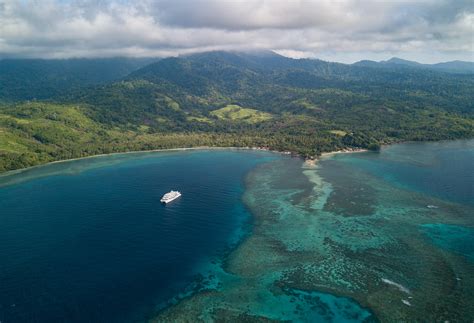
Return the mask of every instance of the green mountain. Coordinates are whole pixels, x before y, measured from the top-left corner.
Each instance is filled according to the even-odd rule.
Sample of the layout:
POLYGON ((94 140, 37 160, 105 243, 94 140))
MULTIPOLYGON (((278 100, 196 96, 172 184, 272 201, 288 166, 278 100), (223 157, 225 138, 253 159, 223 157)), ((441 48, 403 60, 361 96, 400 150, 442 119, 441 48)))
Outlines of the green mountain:
POLYGON ((210 111, 231 104, 252 108, 279 116, 284 114, 346 124, 359 128, 353 121, 362 115, 364 119, 378 121, 381 111, 391 111, 383 116, 395 122, 407 116, 407 112, 415 113, 424 110, 473 115, 474 77, 467 75, 453 75, 424 70, 375 69, 314 60, 294 60, 274 54, 259 55, 222 52, 212 52, 177 58, 168 58, 144 67, 132 73, 122 81, 83 91, 79 95, 71 98, 71 102, 86 102, 93 106, 100 121, 122 124, 133 119, 134 123, 144 122, 151 126, 158 125, 153 120, 157 115, 166 118, 166 113, 170 112, 170 123, 180 116, 184 120, 187 116, 210 117, 210 111), (174 102, 180 109, 168 109, 169 102, 174 102))
POLYGON ((13 169, 47 161, 90 155, 98 153, 191 146, 263 146, 273 149, 290 151, 305 156, 315 156, 322 152, 349 147, 356 147, 377 149, 380 144, 409 140, 435 140, 474 137, 474 75, 452 74, 409 66, 380 67, 342 64, 309 59, 290 59, 271 52, 210 52, 173 58, 167 58, 138 68, 114 81, 126 69, 132 69, 129 64, 109 74, 96 72, 87 78, 77 70, 71 71, 58 67, 52 68, 48 75, 62 75, 74 85, 48 89, 37 84, 39 79, 18 73, 18 91, 4 90, 3 95, 16 102, 0 106, 0 170, 13 169), (38 91, 49 101, 23 102, 30 92, 27 87, 38 91))

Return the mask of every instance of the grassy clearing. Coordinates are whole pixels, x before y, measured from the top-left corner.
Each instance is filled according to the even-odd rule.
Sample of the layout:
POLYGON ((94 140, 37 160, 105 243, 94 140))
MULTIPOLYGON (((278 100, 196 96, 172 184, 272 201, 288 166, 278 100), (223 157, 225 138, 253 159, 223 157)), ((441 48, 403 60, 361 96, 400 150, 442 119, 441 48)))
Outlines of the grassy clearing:
POLYGON ((322 109, 317 106, 318 105, 313 104, 305 99, 298 99, 300 100, 293 101, 293 103, 299 106, 309 110, 314 110, 323 111, 322 109))
POLYGON ((210 114, 222 120, 236 121, 250 123, 257 123, 269 120, 273 117, 271 114, 253 109, 247 108, 243 108, 237 105, 227 105, 226 107, 216 110, 212 111, 210 114))
POLYGON ((190 122, 198 122, 212 124, 213 122, 214 121, 206 117, 199 117, 193 116, 189 116, 185 119, 190 122))
POLYGON ((332 134, 334 134, 338 136, 342 136, 341 137, 346 135, 347 133, 347 132, 340 130, 330 130, 329 132, 332 134))

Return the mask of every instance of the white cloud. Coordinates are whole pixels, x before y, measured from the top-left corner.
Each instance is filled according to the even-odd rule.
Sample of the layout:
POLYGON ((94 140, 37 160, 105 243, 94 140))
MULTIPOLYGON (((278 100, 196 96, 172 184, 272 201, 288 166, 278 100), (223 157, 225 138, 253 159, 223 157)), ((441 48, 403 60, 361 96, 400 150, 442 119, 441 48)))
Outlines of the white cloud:
POLYGON ((456 59, 473 60, 474 9, 471 1, 457 0, 385 1, 365 0, 293 0, 231 0, 146 0, 141 2, 128 0, 101 1, 81 0, 0 0, 0 57, 77 57, 132 56, 165 56, 198 51, 221 49, 272 49, 294 57, 319 57, 330 60, 351 61, 364 58, 381 59, 394 55, 425 61, 456 59))

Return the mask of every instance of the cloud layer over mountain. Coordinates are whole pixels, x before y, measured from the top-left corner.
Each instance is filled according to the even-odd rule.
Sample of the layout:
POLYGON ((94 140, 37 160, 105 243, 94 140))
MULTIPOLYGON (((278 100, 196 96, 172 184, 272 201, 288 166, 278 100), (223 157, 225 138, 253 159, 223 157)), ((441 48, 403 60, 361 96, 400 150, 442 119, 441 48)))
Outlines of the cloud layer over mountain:
POLYGON ((365 58, 374 59, 385 59, 394 55, 426 62, 455 59, 474 60, 474 5, 473 1, 457 0, 380 1, 370 0, 272 0, 146 0, 142 1, 120 0, 0 0, 0 57, 91 57, 124 56, 164 56, 216 49, 271 49, 283 54, 295 57, 318 57, 329 60, 352 61, 365 58))

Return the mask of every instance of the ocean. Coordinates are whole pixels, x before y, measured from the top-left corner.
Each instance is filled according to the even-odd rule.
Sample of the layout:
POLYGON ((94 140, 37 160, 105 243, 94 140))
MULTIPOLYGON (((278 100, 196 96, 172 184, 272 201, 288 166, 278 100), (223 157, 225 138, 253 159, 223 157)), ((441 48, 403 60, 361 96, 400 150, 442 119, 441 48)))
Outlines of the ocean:
POLYGON ((474 140, 431 143, 409 143, 384 147, 381 152, 342 154, 321 158, 313 168, 299 159, 263 151, 217 150, 145 153, 106 156, 48 165, 0 178, 0 255, 3 260, 0 269, 0 322, 102 322, 227 320, 235 321, 267 319, 306 322, 473 321, 474 314, 474 140), (160 196, 171 189, 179 189, 184 195, 165 207, 159 203, 160 196))

